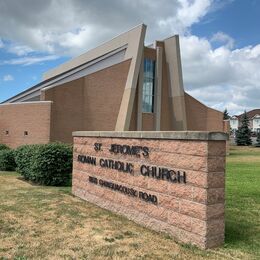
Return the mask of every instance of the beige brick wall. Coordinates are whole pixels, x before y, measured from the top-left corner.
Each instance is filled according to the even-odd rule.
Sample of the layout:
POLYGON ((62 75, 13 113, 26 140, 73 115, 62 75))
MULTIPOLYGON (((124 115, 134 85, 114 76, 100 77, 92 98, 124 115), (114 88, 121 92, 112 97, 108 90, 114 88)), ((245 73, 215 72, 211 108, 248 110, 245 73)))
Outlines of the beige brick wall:
POLYGON ((225 189, 225 141, 180 140, 137 139, 110 137, 74 137, 73 187, 73 194, 102 207, 124 215, 134 221, 152 229, 168 233, 181 242, 194 244, 202 248, 210 248, 224 244, 224 211, 225 189), (174 183, 164 180, 160 180, 140 175, 140 164, 158 166, 186 172, 186 183, 174 183), (157 204, 148 203, 136 197, 131 197, 116 191, 89 182, 89 176, 108 181, 154 195, 159 199, 157 204), (116 155, 109 152, 111 144, 142 146, 146 146, 151 150, 148 158, 125 155, 116 155), (135 166, 132 174, 100 167, 99 162, 100 158, 119 160, 123 162, 130 162, 135 166), (96 157, 97 166, 77 161, 78 155, 83 155, 96 157), (94 151, 94 143, 102 143, 102 151, 94 151))
POLYGON ((16 103, 12 104, 0 105, 0 143, 4 143, 10 147, 15 148, 21 145, 26 144, 35 144, 48 143, 50 139, 50 122, 51 106, 51 102, 30 102, 26 103, 16 103), (28 135, 25 135, 24 131, 28 131, 28 135))
POLYGON ((51 117, 51 141, 59 141, 72 143, 72 132, 80 130, 92 131, 95 130, 114 130, 125 86, 131 60, 128 60, 109 67, 81 78, 58 86, 47 90, 42 93, 42 99, 53 101, 51 117))
POLYGON ((223 113, 219 111, 210 108, 201 103, 197 100, 186 93, 185 94, 185 99, 187 118, 187 122, 188 130, 195 131, 224 131, 223 118, 223 113))
POLYGON ((142 116, 142 130, 145 131, 150 131, 155 130, 155 114, 153 113, 143 113, 142 116))

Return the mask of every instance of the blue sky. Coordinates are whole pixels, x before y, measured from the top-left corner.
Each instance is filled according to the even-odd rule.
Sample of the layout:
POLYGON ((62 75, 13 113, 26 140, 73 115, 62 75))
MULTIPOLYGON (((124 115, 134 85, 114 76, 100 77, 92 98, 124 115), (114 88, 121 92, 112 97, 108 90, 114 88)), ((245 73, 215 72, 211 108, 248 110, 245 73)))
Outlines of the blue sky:
POLYGON ((155 1, 141 0, 137 1, 123 0, 99 1, 67 0, 36 0, 0 0, 0 102, 40 82, 44 72, 86 51, 128 29, 142 22, 148 25, 146 40, 149 43, 176 34, 180 35, 181 50, 185 90, 193 96, 211 107, 222 110, 227 107, 231 114, 236 114, 246 110, 260 107, 260 35, 259 31, 260 23, 260 1, 254 0, 167 0, 155 1))
POLYGON ((255 45, 260 43, 260 32, 259 34, 260 18, 259 16, 260 12, 260 0, 235 0, 225 4, 226 1, 220 1, 224 4, 219 6, 215 12, 213 11, 209 13, 198 23, 193 25, 191 29, 193 34, 197 35, 201 37, 209 37, 213 34, 217 32, 221 31, 227 34, 236 40, 236 47, 241 48, 247 45, 255 45))
MULTIPOLYGON (((40 62, 35 64, 29 65, 20 64, 16 65, 4 64, 6 65, 0 65, 0 89, 1 87, 0 96, 0 102, 38 83, 42 80, 42 74, 46 71, 52 68, 57 66, 70 58, 67 57, 61 57, 54 60, 44 62, 40 62)), ((0 50, 0 54, 1 60, 7 61, 8 60, 12 60, 18 58, 14 55, 7 54, 4 50, 0 50)))

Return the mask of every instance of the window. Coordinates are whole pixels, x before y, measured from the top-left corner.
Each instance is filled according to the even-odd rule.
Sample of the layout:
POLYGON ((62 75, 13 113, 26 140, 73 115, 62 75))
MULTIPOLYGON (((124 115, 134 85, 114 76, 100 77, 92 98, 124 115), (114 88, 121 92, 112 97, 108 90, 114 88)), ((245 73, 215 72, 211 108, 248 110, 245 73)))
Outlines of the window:
POLYGON ((153 113, 154 109, 154 93, 155 73, 155 61, 150 59, 144 59, 144 74, 143 91, 142 110, 144 112, 148 112, 153 113))
POLYGON ((5 135, 9 135, 9 131, 7 129, 5 132, 5 135))
POLYGON ((28 136, 28 131, 24 131, 24 136, 28 136))

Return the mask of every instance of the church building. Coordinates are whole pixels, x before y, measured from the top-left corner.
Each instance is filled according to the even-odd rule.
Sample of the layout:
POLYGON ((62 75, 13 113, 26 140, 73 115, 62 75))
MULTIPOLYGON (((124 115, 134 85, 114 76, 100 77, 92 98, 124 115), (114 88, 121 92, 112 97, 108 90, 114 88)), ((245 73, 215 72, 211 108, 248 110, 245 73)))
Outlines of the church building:
POLYGON ((146 26, 142 24, 87 52, 45 73, 41 82, 3 102, 0 106, 0 142, 12 147, 16 147, 23 144, 44 143, 58 141, 72 143, 72 131, 224 131, 223 113, 208 107, 186 93, 183 84, 179 37, 173 36, 163 40, 155 41, 153 45, 145 46, 145 38, 146 26))

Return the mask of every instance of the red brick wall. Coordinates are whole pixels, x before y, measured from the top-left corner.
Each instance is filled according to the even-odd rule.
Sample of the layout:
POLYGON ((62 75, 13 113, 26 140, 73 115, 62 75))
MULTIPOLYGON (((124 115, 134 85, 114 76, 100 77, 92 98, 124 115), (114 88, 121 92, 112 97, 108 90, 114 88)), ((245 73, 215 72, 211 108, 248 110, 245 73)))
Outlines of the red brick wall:
POLYGON ((166 232, 182 242, 194 244, 202 248, 209 248, 217 246, 224 242, 224 206, 225 152, 225 141, 178 140, 136 139, 109 137, 74 137, 73 190, 73 194, 102 207, 124 215, 136 222, 156 230, 166 232), (141 164, 164 167, 178 171, 186 171, 186 183, 173 183, 166 180, 160 180, 140 175, 140 169, 141 164), (99 185, 89 182, 89 176, 108 181, 156 196, 158 200, 157 204, 146 202, 136 197, 132 197, 99 185), (111 144, 146 146, 150 149, 149 158, 115 154, 108 152, 111 144), (131 162, 134 166, 134 173, 126 173, 112 169, 102 168, 99 164, 100 158, 119 160, 123 162, 131 162), (96 158, 96 166, 77 161, 78 155, 92 156, 96 158), (102 143, 102 151, 94 151, 94 143, 102 143))
POLYGON ((12 104, 0 105, 0 143, 6 144, 10 147, 15 148, 21 145, 26 144, 33 144, 48 143, 50 139, 50 124, 51 102, 29 102, 27 103, 20 103, 12 104), (23 134, 27 130, 28 135, 23 134), (10 134, 5 134, 7 130, 10 134))

